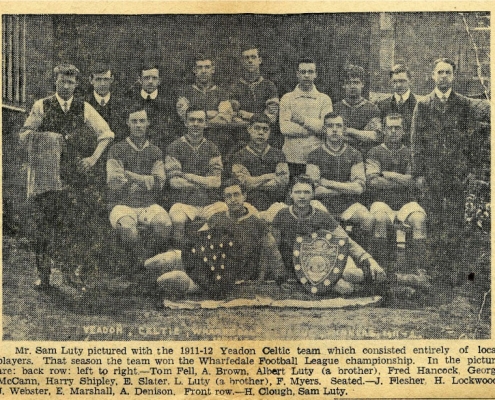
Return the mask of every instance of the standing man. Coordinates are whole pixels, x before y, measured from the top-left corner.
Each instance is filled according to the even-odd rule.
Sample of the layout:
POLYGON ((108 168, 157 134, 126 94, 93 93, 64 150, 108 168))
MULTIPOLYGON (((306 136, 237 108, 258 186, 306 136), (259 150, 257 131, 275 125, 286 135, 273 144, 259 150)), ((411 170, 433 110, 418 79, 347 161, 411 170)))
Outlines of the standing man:
POLYGON ((362 154, 346 142, 344 136, 345 127, 343 117, 333 112, 324 116, 325 141, 322 146, 309 154, 306 174, 312 178, 315 185, 314 197, 322 202, 332 216, 339 220, 353 225, 353 236, 358 243, 366 248, 370 237, 372 236, 374 224, 374 217, 362 203, 362 195, 366 187, 366 177, 362 154))
POLYGON ((344 120, 346 141, 365 155, 370 148, 382 142, 383 138, 381 131, 380 111, 377 106, 361 96, 364 86, 364 69, 359 66, 349 65, 345 71, 345 79, 344 84, 345 94, 345 98, 334 106, 336 113, 342 116, 344 120))
POLYGON ((378 102, 377 105, 381 113, 381 119, 383 122, 388 114, 401 114, 403 117, 403 126, 405 133, 403 137, 404 143, 406 146, 410 146, 410 130, 413 112, 417 101, 416 97, 411 91, 410 85, 411 83, 411 73, 407 66, 400 64, 396 64, 389 72, 390 80, 390 84, 394 93, 387 98, 378 102))
POLYGON ((175 141, 166 149, 165 166, 170 185, 170 201, 173 205, 170 209, 170 215, 173 225, 173 232, 174 244, 180 248, 184 245, 186 223, 203 217, 204 208, 218 198, 215 191, 219 189, 221 184, 221 175, 223 168, 220 152, 215 144, 204 137, 204 130, 207 122, 206 111, 190 109, 186 113, 186 123, 187 133, 175 141))
POLYGON ((161 79, 159 67, 154 64, 144 64, 141 68, 138 80, 139 86, 137 90, 131 91, 128 95, 128 100, 131 105, 138 104, 145 109, 150 123, 148 134, 150 142, 159 147, 163 152, 170 143, 177 138, 174 127, 174 120, 175 112, 173 104, 173 97, 171 93, 166 93, 165 89, 161 89, 161 79))
POLYGON ((241 54, 242 77, 240 78, 231 86, 229 95, 231 100, 235 100, 239 102, 239 115, 243 120, 248 121, 255 113, 259 114, 263 113, 268 116, 272 124, 277 122, 279 110, 279 101, 278 90, 273 82, 261 76, 260 67, 262 63, 262 59, 259 54, 259 50, 256 46, 248 45, 242 49, 241 54))
POLYGON ((117 230, 118 235, 129 256, 126 261, 131 269, 139 265, 139 256, 143 254, 145 248, 149 249, 151 254, 146 254, 141 258, 145 259, 160 252, 166 245, 172 229, 172 223, 166 211, 158 203, 165 180, 165 172, 162 153, 158 147, 149 143, 146 135, 149 124, 145 110, 138 107, 129 111, 128 124, 130 135, 124 140, 113 145, 110 149, 107 162, 107 179, 109 192, 110 220, 112 227, 117 230), (147 240, 140 241, 139 227, 144 227, 150 231, 147 240))
POLYGON ((177 111, 182 121, 185 121, 186 112, 188 109, 203 110, 206 112, 209 121, 213 120, 219 122, 221 117, 225 118, 225 123, 231 122, 232 114, 230 103, 228 101, 228 93, 222 88, 213 82, 213 78, 215 71, 215 65, 213 59, 202 54, 196 56, 194 60, 193 74, 195 75, 195 82, 182 88, 179 92, 179 97, 176 104, 177 111), (220 112, 222 115, 216 118, 220 112))
POLYGON ((318 148, 321 144, 320 136, 323 126, 323 117, 332 110, 332 102, 329 96, 318 91, 313 83, 317 76, 316 64, 312 59, 302 58, 298 62, 297 78, 299 82, 294 91, 286 94, 282 97, 280 104, 280 130, 285 139, 282 149, 288 162, 291 179, 296 176, 305 173, 307 158, 310 152, 318 148))
POLYGON ((418 101, 414 111, 411 130, 412 156, 412 175, 423 195, 423 202, 430 219, 432 228, 438 229, 439 233, 429 236, 435 238, 432 251, 436 258, 435 263, 440 270, 451 271, 453 260, 462 260, 463 246, 461 246, 464 208, 464 182, 472 170, 474 157, 477 157, 476 144, 469 135, 471 120, 471 107, 469 99, 453 91, 455 63, 447 57, 435 60, 432 76, 436 88, 425 99, 418 101))
POLYGON ((50 284, 51 263, 44 258, 47 252, 64 263, 64 273, 70 282, 78 281, 76 273, 83 267, 88 269, 94 266, 95 261, 92 257, 91 246, 97 240, 99 225, 94 217, 100 207, 98 191, 100 184, 95 182, 100 176, 94 172, 97 163, 114 136, 107 123, 94 109, 91 105, 73 96, 78 83, 79 70, 73 65, 61 64, 54 68, 54 74, 56 90, 55 94, 35 102, 30 113, 19 135, 20 144, 28 149, 29 162, 28 170, 27 194, 34 207, 34 220, 36 262, 39 278, 35 283, 36 289, 47 290, 50 284))
POLYGON ((118 97, 112 90, 112 85, 114 81, 114 75, 112 69, 108 64, 99 63, 92 66, 89 80, 92 87, 92 91, 86 95, 86 100, 105 120, 109 125, 115 135, 115 142, 122 140, 126 137, 127 127, 125 123, 126 118, 123 114, 124 105, 123 99, 118 97))

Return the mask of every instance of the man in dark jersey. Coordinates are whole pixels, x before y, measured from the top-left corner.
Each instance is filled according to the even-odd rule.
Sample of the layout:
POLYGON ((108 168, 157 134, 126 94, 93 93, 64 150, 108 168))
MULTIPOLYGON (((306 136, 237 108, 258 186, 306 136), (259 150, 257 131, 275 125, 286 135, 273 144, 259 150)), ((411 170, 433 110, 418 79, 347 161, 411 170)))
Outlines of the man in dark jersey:
POLYGON ((54 70, 56 93, 46 98, 36 101, 19 135, 20 143, 28 150, 29 162, 28 171, 27 194, 34 207, 32 215, 37 266, 39 277, 35 284, 36 288, 46 290, 50 285, 51 263, 44 259, 47 253, 55 259, 63 262, 65 275, 70 283, 81 283, 78 277, 81 268, 91 269, 95 262, 94 255, 90 248, 92 243, 96 242, 100 224, 97 218, 101 198, 100 189, 104 186, 103 175, 98 172, 101 155, 115 136, 105 121, 90 104, 74 96, 74 91, 77 86, 79 70, 75 66, 68 64, 59 64, 54 70), (84 244, 85 238, 93 242, 84 244))
POLYGON ((362 154, 345 141, 344 132, 345 128, 343 119, 338 113, 328 113, 324 117, 325 141, 323 145, 309 154, 306 172, 313 180, 316 186, 315 193, 315 198, 322 202, 330 214, 344 223, 353 225, 353 238, 366 248, 374 226, 374 217, 362 203, 362 194, 366 187, 366 178, 362 154))
POLYGON ((264 113, 269 117, 271 125, 278 121, 279 104, 279 100, 277 88, 273 82, 261 76, 260 71, 262 60, 259 54, 259 50, 256 46, 250 45, 246 45, 241 51, 242 77, 237 79, 231 87, 229 96, 231 100, 235 100, 239 102, 239 115, 244 121, 249 121, 254 114, 264 113))
POLYGON ((173 237, 176 245, 181 246, 185 236, 185 227, 187 222, 204 217, 205 207, 218 200, 218 190, 221 184, 221 175, 223 167, 220 153, 216 145, 203 136, 207 121, 206 112, 201 110, 188 109, 186 115, 186 121, 187 133, 172 143, 167 149, 165 161, 166 172, 170 183, 170 189, 169 193, 171 205, 170 214, 173 224, 173 237))
POLYGON ((179 96, 176 103, 176 107, 181 120, 185 121, 187 109, 203 110, 206 112, 208 121, 217 121, 217 124, 223 117, 224 123, 231 122, 233 112, 230 104, 228 100, 228 94, 226 90, 214 83, 213 78, 215 71, 215 64, 211 57, 200 54, 194 58, 194 63, 193 72, 195 76, 195 83, 182 87, 178 92, 179 96))
POLYGON ((345 134, 347 142, 358 150, 362 152, 363 156, 372 147, 382 142, 383 138, 381 131, 380 111, 377 106, 362 96, 362 91, 364 87, 364 70, 361 66, 349 65, 345 71, 345 79, 344 84, 345 94, 345 98, 334 105, 334 111, 343 117, 345 126, 345 134))
POLYGON ((254 114, 251 118, 247 129, 251 139, 248 145, 233 155, 230 161, 232 175, 244 183, 248 190, 247 201, 260 211, 267 210, 273 203, 283 201, 285 197, 285 190, 289 180, 289 172, 285 157, 281 150, 271 147, 268 143, 271 130, 270 119, 264 114, 254 114))
POLYGON ((368 153, 366 163, 366 168, 369 190, 372 203, 370 211, 375 218, 375 226, 371 249, 377 260, 383 266, 389 263, 394 257, 396 247, 395 238, 390 236, 394 233, 393 225, 396 221, 402 225, 412 229, 412 240, 406 244, 406 258, 409 262, 409 272, 416 273, 421 269, 429 269, 426 260, 426 239, 427 235, 426 224, 426 211, 415 201, 418 194, 411 173, 411 162, 410 149, 403 144, 403 137, 405 133, 403 126, 403 117, 399 114, 390 114, 385 117, 384 124, 384 143, 371 149, 368 153))
MULTIPOLYGON (((291 190, 291 197, 294 204, 280 210, 273 220, 272 226, 273 234, 277 243, 285 265, 287 279, 294 279, 295 275, 293 261, 293 249, 297 236, 313 234, 321 229, 330 231, 332 235, 341 238, 348 238, 347 233, 331 215, 326 212, 312 207, 310 203, 314 196, 314 185, 312 179, 307 176, 297 176, 294 181, 291 190)), ((349 237, 349 256, 342 277, 334 286, 334 291, 339 294, 346 295, 353 293, 357 288, 356 284, 362 284, 366 278, 370 278, 375 282, 382 282, 385 278, 385 273, 371 255, 349 237), (370 277, 366 276, 358 266, 362 265, 365 261, 369 263, 369 269, 370 277)))
POLYGON ((284 271, 283 262, 275 244, 275 240, 270 232, 268 223, 258 218, 249 208, 245 207, 246 193, 241 182, 233 179, 226 181, 223 190, 224 199, 228 210, 213 214, 198 231, 193 233, 192 241, 180 250, 172 250, 158 255, 146 261, 145 266, 151 275, 157 278, 158 289, 165 298, 182 298, 185 294, 196 292, 201 288, 218 297, 224 297, 232 288, 236 281, 245 280, 262 280, 268 276, 278 280, 284 271), (203 239, 212 241, 202 242, 201 234, 203 239))
POLYGON ((126 261, 130 263, 131 268, 138 265, 138 259, 140 254, 146 258, 163 250, 171 233, 172 223, 166 211, 158 204, 162 188, 165 182, 165 172, 162 153, 158 147, 149 143, 146 135, 149 122, 145 110, 139 106, 129 111, 128 123, 130 136, 124 140, 113 145, 109 151, 107 163, 108 201, 111 209, 110 220, 112 227, 117 230, 118 235, 129 256, 126 261), (146 244, 140 240, 139 228, 147 228, 151 231, 146 244), (152 252, 146 256, 142 254, 146 247, 152 252))

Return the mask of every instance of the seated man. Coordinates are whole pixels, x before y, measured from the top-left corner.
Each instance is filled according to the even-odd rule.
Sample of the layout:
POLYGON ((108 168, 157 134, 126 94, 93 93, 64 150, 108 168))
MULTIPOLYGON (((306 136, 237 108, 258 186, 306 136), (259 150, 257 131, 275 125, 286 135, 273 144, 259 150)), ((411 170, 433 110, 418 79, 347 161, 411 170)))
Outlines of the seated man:
POLYGON ((248 145, 233 155, 231 159, 232 169, 232 175, 241 181, 246 187, 248 191, 247 201, 260 211, 267 210, 273 203, 283 201, 285 196, 285 190, 289 180, 289 170, 283 152, 270 146, 268 142, 270 135, 270 119, 264 114, 254 114, 250 121, 247 129, 251 139, 248 145))
POLYGON ((240 181, 233 179, 226 182, 223 191, 224 199, 228 210, 212 215, 201 229, 194 235, 196 240, 182 250, 172 250, 154 257, 145 262, 145 266, 151 275, 157 276, 158 289, 168 298, 181 298, 187 293, 196 291, 201 287, 214 296, 219 297, 225 296, 237 280, 262 280, 268 276, 278 279, 284 269, 281 257, 275 246, 275 241, 269 230, 268 224, 256 216, 245 205, 246 193, 240 181))
MULTIPOLYGON (((314 196, 315 191, 313 182, 310 177, 302 175, 295 178, 291 190, 291 197, 294 204, 290 207, 281 209, 273 220, 273 234, 285 264, 287 278, 295 278, 293 259, 294 254, 293 249, 298 236, 312 234, 322 229, 330 231, 332 235, 344 239, 348 237, 345 231, 331 215, 321 210, 312 207, 310 203, 314 196)), ((343 295, 351 294, 357 289, 356 284, 364 283, 366 279, 373 279, 376 283, 385 280, 385 274, 383 270, 372 257, 371 255, 349 237, 349 257, 342 275, 332 289, 337 293, 343 295), (365 261, 370 265, 366 275, 358 266, 363 265, 365 261)))
POLYGON ((370 148, 382 142, 380 111, 377 106, 361 96, 364 86, 364 69, 359 66, 350 65, 346 68, 344 85, 345 93, 345 98, 341 101, 335 104, 334 111, 343 117, 345 125, 345 135, 347 142, 365 155, 370 148))
MULTIPOLYGON (((110 220, 112 227, 117 230, 118 235, 130 256, 127 260, 134 266, 138 264, 139 253, 145 246, 138 246, 140 227, 149 227, 152 231, 151 240, 152 238, 151 248, 152 254, 156 254, 163 248, 171 233, 172 223, 167 212, 157 204, 161 190, 165 181, 165 172, 161 150, 148 142, 146 134, 149 123, 146 111, 139 107, 130 110, 127 124, 131 135, 124 140, 112 146, 109 152, 107 164, 107 178, 109 190, 110 220)), ((149 240, 146 240, 145 244, 150 245, 149 240)))
POLYGON ((329 113, 324 116, 325 140, 323 145, 309 154, 308 158, 307 173, 316 185, 315 194, 316 199, 320 200, 330 213, 337 219, 353 225, 353 236, 364 248, 372 234, 374 218, 364 205, 360 203, 366 184, 366 179, 363 161, 361 153, 345 142, 343 118, 336 113, 329 113))
POLYGON ((409 148, 401 144, 405 133, 403 126, 403 117, 399 114, 390 114, 385 117, 384 143, 371 149, 367 155, 366 168, 371 197, 373 201, 370 210, 376 220, 372 245, 372 250, 378 261, 385 265, 392 259, 395 251, 395 241, 389 237, 393 223, 397 220, 401 224, 412 228, 412 239, 406 246, 406 258, 410 263, 410 272, 415 273, 420 269, 426 267, 426 240, 427 236, 426 213, 422 207, 414 200, 416 193, 414 181, 411 174, 411 157, 409 148))
POLYGON ((206 112, 202 110, 188 109, 186 115, 186 123, 187 133, 175 141, 168 147, 165 162, 165 168, 170 180, 170 199, 171 203, 170 214, 173 224, 173 237, 175 245, 182 247, 185 236, 185 230, 186 222, 191 221, 204 216, 205 207, 213 202, 216 198, 215 189, 219 188, 221 184, 222 162, 220 153, 216 145, 203 137, 207 119, 206 112))

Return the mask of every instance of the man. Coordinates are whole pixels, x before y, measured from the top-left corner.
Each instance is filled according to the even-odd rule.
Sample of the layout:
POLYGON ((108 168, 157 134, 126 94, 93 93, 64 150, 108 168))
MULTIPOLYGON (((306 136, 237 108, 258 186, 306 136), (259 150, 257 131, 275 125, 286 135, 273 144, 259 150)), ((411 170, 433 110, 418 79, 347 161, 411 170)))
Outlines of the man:
POLYGON ((285 139, 284 144, 282 149, 285 155, 289 166, 290 176, 292 178, 305 172, 307 159, 308 154, 319 147, 321 143, 319 136, 323 126, 323 116, 332 111, 332 101, 327 95, 319 92, 314 85, 314 81, 317 76, 316 64, 312 59, 306 58, 301 58, 298 63, 297 78, 299 82, 294 91, 286 94, 282 97, 280 104, 280 130, 285 139))
POLYGON ((238 114, 244 121, 249 121, 253 115, 263 113, 267 115, 271 124, 277 122, 279 107, 279 100, 277 88, 273 82, 261 76, 260 67, 262 63, 262 59, 259 54, 259 49, 251 45, 247 45, 242 49, 241 54, 242 77, 237 80, 231 87, 229 96, 231 100, 236 100, 239 104, 240 108, 238 114))
POLYGON ((206 112, 208 120, 218 123, 225 122, 223 123, 231 122, 233 112, 230 105, 227 92, 213 82, 213 78, 215 71, 215 65, 211 58, 204 55, 197 55, 194 60, 193 74, 195 75, 195 80, 194 84, 183 87, 179 92, 179 97, 176 104, 177 111, 182 121, 184 121, 187 109, 203 110, 206 112))
POLYGON ((223 167, 220 153, 216 145, 203 136, 207 120, 206 112, 202 110, 188 109, 186 113, 186 123, 187 132, 184 136, 174 141, 167 149, 165 161, 165 166, 170 185, 170 201, 173 205, 170 209, 170 214, 173 224, 173 236, 175 245, 182 246, 185 236, 185 223, 203 217, 204 208, 216 199, 215 190, 221 186, 221 175, 223 167))
POLYGON ((366 247, 374 226, 374 218, 365 206, 361 204, 362 194, 367 186, 362 154, 347 143, 344 136, 345 127, 343 117, 336 113, 327 113, 324 118, 325 140, 323 145, 308 155, 306 174, 311 177, 316 186, 314 195, 316 199, 320 200, 330 213, 336 218, 347 224, 353 224, 353 236, 360 244, 366 247))
MULTIPOLYGON (((273 234, 278 245, 286 268, 286 278, 295 278, 293 258, 294 254, 293 248, 297 237, 313 234, 322 229, 330 231, 330 235, 346 240, 348 237, 345 231, 332 216, 324 211, 312 207, 310 203, 314 196, 314 185, 310 177, 304 176, 299 176, 294 179, 291 191, 291 197, 294 203, 290 207, 281 209, 273 221, 273 234)), ((356 291, 359 285, 370 279, 380 283, 386 278, 383 270, 372 257, 358 244, 349 238, 349 256, 342 275, 333 288, 336 293, 343 295, 348 295, 356 291), (367 262, 370 270, 365 273, 358 266, 362 265, 367 262)))
POLYGON ((140 75, 138 79, 139 84, 139 88, 128 93, 128 105, 138 104, 146 110, 150 126, 148 130, 149 141, 159 147, 163 152, 170 143, 176 139, 174 119, 175 113, 172 101, 172 96, 160 88, 161 80, 160 71, 157 65, 153 64, 143 64, 140 71, 140 75))
POLYGON ((397 113, 402 115, 405 134, 403 138, 405 146, 409 146, 410 142, 410 128, 414 109, 417 101, 416 97, 411 91, 410 85, 411 83, 411 73, 407 66, 400 64, 396 64, 389 72, 390 80, 390 84, 394 93, 387 98, 378 102, 377 105, 381 113, 381 120, 384 121, 385 117, 390 114, 397 113))
POLYGON ((346 141, 365 155, 370 148, 382 142, 383 138, 381 131, 380 111, 377 106, 361 96, 364 85, 364 69, 359 66, 349 65, 345 70, 345 79, 344 84, 345 94, 345 98, 335 105, 335 112, 342 116, 346 127, 345 131, 346 141))
POLYGON ((145 246, 152 252, 143 258, 156 254, 164 248, 171 233, 172 223, 167 213, 158 203, 161 191, 165 181, 165 172, 162 153, 159 148, 149 143, 146 135, 149 123, 145 109, 139 107, 130 110, 127 124, 129 128, 130 134, 126 139, 112 146, 108 154, 107 167, 107 179, 109 191, 110 220, 129 256, 127 260, 131 268, 138 265, 139 254, 143 255, 145 246), (148 240, 140 242, 139 232, 145 227, 151 231, 148 240))
POLYGON ((124 122, 126 118, 123 114, 124 105, 123 100, 116 95, 111 89, 114 81, 114 75, 112 69, 108 64, 99 63, 92 66, 89 80, 92 87, 91 93, 87 93, 86 100, 105 120, 109 125, 115 135, 115 142, 119 141, 125 138, 127 130, 127 126, 124 122))
POLYGON ((66 277, 83 265, 88 269, 94 261, 90 250, 91 244, 84 245, 84 239, 97 240, 98 230, 98 222, 94 214, 98 214, 99 190, 101 183, 96 181, 102 177, 95 172, 97 163, 114 136, 107 123, 94 109, 91 105, 73 96, 78 83, 79 70, 73 65, 61 64, 54 68, 56 94, 36 101, 19 135, 20 144, 28 149, 29 156, 27 194, 34 207, 35 249, 39 279, 35 283, 36 289, 47 290, 50 284, 50 263, 44 260, 47 251, 64 262, 66 277))
POLYGON ((425 208, 431 221, 430 226, 441 233, 432 235, 435 239, 433 251, 439 269, 452 270, 453 260, 462 260, 463 250, 461 243, 462 235, 458 235, 462 230, 464 206, 464 182, 471 171, 478 153, 475 149, 477 145, 469 133, 471 122, 471 107, 469 99, 453 91, 455 63, 446 57, 435 61, 432 76, 436 88, 427 96, 418 102, 414 110, 411 130, 412 158, 412 175, 418 187, 422 191, 425 208))
POLYGON ((253 214, 252 210, 245 207, 246 193, 241 182, 234 179, 225 182, 223 193, 228 210, 212 215, 199 231, 194 233, 195 239, 192 244, 181 250, 173 250, 156 256, 146 261, 145 266, 151 274, 158 276, 157 282, 159 291, 167 298, 182 298, 185 294, 197 291, 200 287, 216 297, 223 297, 231 290, 235 282, 241 280, 262 280, 267 277, 278 279, 284 268, 280 254, 276 248, 274 239, 266 223, 253 214))
POLYGON ((426 212, 415 200, 417 193, 411 173, 410 149, 403 144, 404 128, 404 117, 399 114, 390 114, 385 117, 384 124, 384 143, 371 149, 368 153, 366 170, 371 200, 373 201, 370 210, 375 219, 375 226, 371 249, 380 265, 385 266, 393 260, 396 248, 395 237, 391 237, 394 232, 393 225, 396 221, 402 225, 412 228, 412 239, 406 246, 406 259, 409 264, 408 271, 417 274, 419 270, 428 268, 426 241, 427 236, 426 221, 426 212))
POLYGON ((247 201, 260 211, 267 210, 274 202, 282 202, 285 197, 285 190, 289 180, 289 170, 283 152, 278 149, 272 147, 267 143, 270 136, 270 118, 265 114, 254 114, 251 118, 247 129, 251 139, 248 145, 232 156, 231 162, 232 166, 231 170, 232 175, 242 182, 248 190, 247 201))

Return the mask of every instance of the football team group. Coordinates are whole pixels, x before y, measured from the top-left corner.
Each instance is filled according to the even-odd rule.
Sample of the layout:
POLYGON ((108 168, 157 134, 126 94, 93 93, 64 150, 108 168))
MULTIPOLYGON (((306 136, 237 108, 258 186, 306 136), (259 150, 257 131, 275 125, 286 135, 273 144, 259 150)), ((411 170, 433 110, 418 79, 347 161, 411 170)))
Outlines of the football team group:
POLYGON ((85 280, 114 254, 113 272, 131 282, 152 282, 153 291, 161 298, 179 299, 199 291, 213 297, 226 296, 241 283, 274 281, 283 288, 303 287, 314 296, 347 296, 405 286, 418 293, 429 292, 436 274, 450 274, 452 261, 462 259, 463 250, 458 237, 463 225, 466 180, 478 169, 480 142, 474 134, 473 101, 453 91, 456 63, 444 57, 433 62, 431 76, 436 88, 428 95, 419 97, 411 92, 411 73, 405 64, 395 65, 389 72, 392 94, 374 104, 362 96, 366 74, 361 66, 347 65, 342 85, 346 96, 337 103, 315 86, 319 68, 311 58, 301 58, 293 68, 299 84, 280 98, 276 84, 260 75, 260 48, 246 45, 239 54, 243 72, 228 89, 214 83, 215 59, 201 54, 193 62, 194 83, 173 90, 161 83, 162 73, 157 65, 142 65, 138 86, 121 95, 113 92, 114 73, 108 64, 92 65, 90 94, 78 95, 79 71, 73 64, 59 64, 54 70, 56 94, 36 101, 18 137, 27 154, 27 192, 30 209, 30 235, 35 251, 39 290, 50 290, 53 260, 58 260, 67 282, 85 291, 85 280), (405 232, 405 262, 397 263, 397 236, 405 232))

